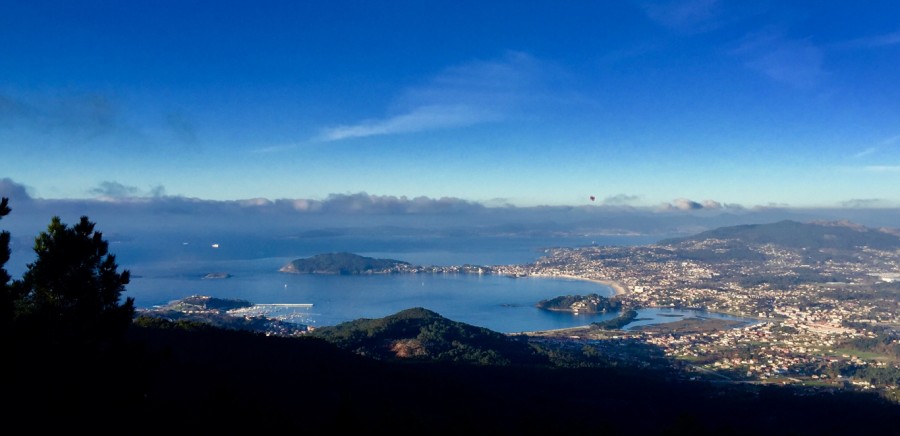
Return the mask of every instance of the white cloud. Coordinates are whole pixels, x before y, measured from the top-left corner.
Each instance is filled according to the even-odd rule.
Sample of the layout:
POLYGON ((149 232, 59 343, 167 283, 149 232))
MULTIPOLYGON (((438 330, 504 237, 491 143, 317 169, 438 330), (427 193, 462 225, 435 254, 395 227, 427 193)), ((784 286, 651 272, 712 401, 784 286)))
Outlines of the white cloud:
POLYGON ((704 200, 702 203, 703 208, 706 209, 719 209, 723 208, 723 206, 720 202, 712 200, 704 200))
POLYGON ((736 204, 727 204, 714 200, 707 199, 700 202, 685 198, 678 198, 669 203, 663 203, 656 209, 660 211, 699 211, 703 210, 707 211, 716 210, 724 210, 735 211, 744 210, 743 206, 736 204))
POLYGON ((422 196, 411 198, 405 196, 375 195, 363 193, 355 194, 330 194, 327 199, 321 202, 319 209, 326 212, 347 213, 403 214, 436 213, 470 212, 474 210, 481 210, 485 207, 478 203, 468 201, 457 198, 446 197, 442 198, 431 198, 422 196))
MULTIPOLYGON (((26 238, 41 231, 50 217, 56 215, 70 222, 85 214, 96 221, 107 234, 156 238, 168 234, 196 235, 218 233, 222 235, 252 235, 256 238, 283 240, 286 236, 309 230, 340 233, 344 229, 367 233, 376 228, 378 232, 441 231, 448 235, 571 235, 640 233, 662 235, 697 226, 708 228, 724 225, 771 222, 783 219, 849 220, 868 225, 895 226, 898 209, 895 203, 873 199, 848 200, 840 209, 792 209, 786 205, 773 205, 748 209, 722 202, 721 209, 715 209, 719 202, 711 200, 698 202, 685 198, 674 200, 661 210, 652 207, 580 206, 554 206, 518 207, 506 204, 489 207, 484 204, 456 198, 414 197, 365 194, 333 194, 324 199, 286 199, 272 200, 257 198, 233 201, 221 201, 173 196, 129 198, 106 201, 99 199, 62 199, 30 198, 22 185, 8 179, 0 179, 0 196, 11 197, 12 214, 1 221, 4 229, 26 238)), ((177 244, 187 239, 177 235, 177 244)))
POLYGON ((242 207, 267 207, 273 205, 273 201, 263 198, 253 198, 251 199, 237 200, 237 203, 242 207))
POLYGON ((680 198, 673 201, 672 204, 673 207, 679 210, 696 210, 703 209, 703 205, 695 201, 688 199, 684 198, 680 198))

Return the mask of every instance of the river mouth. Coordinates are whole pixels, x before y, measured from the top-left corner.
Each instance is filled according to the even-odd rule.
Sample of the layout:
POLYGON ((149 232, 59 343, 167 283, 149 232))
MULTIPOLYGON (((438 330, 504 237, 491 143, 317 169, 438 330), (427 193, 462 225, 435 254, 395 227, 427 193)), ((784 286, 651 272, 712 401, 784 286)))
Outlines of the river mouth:
POLYGON ((637 310, 638 314, 636 318, 630 323, 623 327, 624 330, 641 330, 646 326, 676 323, 691 320, 719 320, 727 323, 719 323, 719 324, 733 327, 752 323, 757 320, 749 318, 744 318, 731 315, 707 311, 700 309, 653 308, 643 308, 637 310))

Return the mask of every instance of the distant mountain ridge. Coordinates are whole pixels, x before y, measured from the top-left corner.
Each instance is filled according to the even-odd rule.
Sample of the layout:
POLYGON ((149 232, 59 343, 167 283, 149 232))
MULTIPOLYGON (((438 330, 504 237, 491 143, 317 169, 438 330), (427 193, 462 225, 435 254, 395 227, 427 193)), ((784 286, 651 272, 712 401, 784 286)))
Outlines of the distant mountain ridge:
POLYGON ((302 274, 329 274, 348 275, 371 274, 382 274, 399 272, 401 268, 411 266, 406 262, 390 259, 379 259, 357 255, 352 253, 341 252, 339 253, 329 253, 316 255, 308 258, 296 259, 283 266, 279 271, 287 273, 302 274))
POLYGON ((900 236, 886 229, 874 229, 847 222, 824 222, 804 223, 788 220, 783 220, 776 223, 743 225, 723 227, 707 231, 691 236, 666 239, 658 242, 657 245, 670 245, 674 246, 714 239, 737 241, 748 244, 771 244, 793 249, 802 249, 821 250, 825 249, 850 250, 866 247, 882 250, 893 250, 900 249, 900 236))

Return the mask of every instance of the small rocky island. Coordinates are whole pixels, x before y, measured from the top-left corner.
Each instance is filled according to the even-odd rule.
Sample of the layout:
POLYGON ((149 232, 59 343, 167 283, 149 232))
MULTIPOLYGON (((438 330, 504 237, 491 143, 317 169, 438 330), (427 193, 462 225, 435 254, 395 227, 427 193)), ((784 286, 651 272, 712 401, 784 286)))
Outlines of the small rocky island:
POLYGON ((576 313, 602 313, 617 312, 622 309, 622 304, 618 299, 603 297, 597 294, 589 294, 587 295, 569 295, 556 297, 548 300, 542 300, 536 304, 536 307, 543 310, 569 312, 576 313))
POLYGON ((536 306, 540 309, 552 311, 569 312, 575 315, 582 314, 602 314, 618 312, 620 316, 608 320, 590 323, 593 327, 606 330, 612 330, 621 329, 635 320, 638 314, 634 308, 623 304, 617 297, 607 298, 594 293, 586 295, 569 295, 556 297, 552 299, 539 301, 536 306))
POLYGON ((333 253, 321 254, 307 258, 296 259, 281 267, 279 272, 298 274, 323 274, 346 275, 377 274, 388 274, 408 272, 414 268, 409 263, 391 259, 377 259, 344 252, 345 253, 333 253))
POLYGON ((202 277, 204 279, 225 279, 233 277, 231 274, 223 272, 212 272, 207 274, 202 277))

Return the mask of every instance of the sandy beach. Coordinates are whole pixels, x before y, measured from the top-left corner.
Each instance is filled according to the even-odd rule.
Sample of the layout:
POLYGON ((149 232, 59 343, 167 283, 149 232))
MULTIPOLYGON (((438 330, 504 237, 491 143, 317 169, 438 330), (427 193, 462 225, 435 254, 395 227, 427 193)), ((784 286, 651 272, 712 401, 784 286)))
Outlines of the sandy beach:
POLYGON ((615 295, 623 295, 627 293, 625 286, 618 282, 610 280, 586 278, 578 276, 557 274, 531 274, 532 277, 549 278, 560 278, 576 280, 589 281, 613 288, 615 295))

